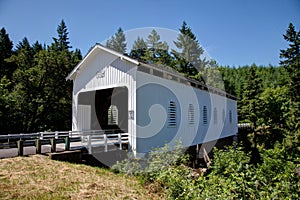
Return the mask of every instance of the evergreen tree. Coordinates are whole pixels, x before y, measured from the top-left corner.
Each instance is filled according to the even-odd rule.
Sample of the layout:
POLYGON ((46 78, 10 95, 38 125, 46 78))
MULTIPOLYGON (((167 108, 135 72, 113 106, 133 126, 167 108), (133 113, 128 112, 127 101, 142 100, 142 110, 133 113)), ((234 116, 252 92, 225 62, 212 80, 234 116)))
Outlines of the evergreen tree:
POLYGON ((257 129, 259 124, 259 120, 261 117, 261 107, 260 96, 262 92, 262 82, 261 78, 257 75, 257 67, 254 65, 252 65, 249 70, 248 78, 247 78, 245 84, 244 82, 243 89, 242 98, 240 102, 240 113, 241 121, 244 120, 251 123, 252 127, 254 131, 254 135, 253 139, 254 147, 255 149, 257 146, 257 129))
MULTIPOLYGON (((2 90, 1 94, 6 95, 0 99, 0 126, 0 132, 9 133, 34 132, 49 130, 70 130, 71 121, 72 83, 64 80, 67 75, 82 58, 80 50, 76 49, 75 52, 69 51, 67 47, 61 48, 60 44, 55 42, 45 50, 37 41, 32 47, 25 37, 18 45, 15 55, 12 55, 7 61, 16 65, 17 67, 12 76, 12 81, 2 79, 0 85, 2 90), (7 87, 12 87, 11 91, 6 90, 7 87)), ((61 36, 60 28, 58 28, 58 36, 61 36)))
POLYGON ((143 56, 144 58, 147 50, 147 44, 144 40, 143 38, 138 37, 137 40, 135 40, 131 51, 130 54, 131 57, 135 59, 142 60, 143 56))
POLYGON ((291 104, 289 112, 287 116, 286 115, 288 126, 289 126, 289 130, 286 135, 287 140, 286 141, 286 147, 294 153, 299 156, 300 150, 299 151, 300 139, 300 31, 296 31, 294 26, 291 22, 286 32, 283 36, 285 40, 289 43, 289 48, 280 51, 280 58, 282 59, 279 64, 283 65, 287 72, 289 77, 289 81, 288 85, 290 102, 291 104))
POLYGON ((42 47, 42 43, 41 45, 37 40, 32 46, 33 52, 36 53, 40 51, 40 50, 44 50, 43 45, 42 47))
POLYGON ((203 48, 200 46, 198 41, 195 36, 190 27, 188 27, 186 22, 184 21, 180 29, 179 28, 180 33, 178 36, 177 41, 173 41, 176 46, 180 51, 175 51, 177 50, 172 49, 172 53, 176 59, 177 65, 178 70, 189 75, 196 75, 198 70, 199 71, 203 71, 204 68, 207 63, 207 61, 203 60, 200 59, 200 57, 204 52, 203 48))
POLYGON ((54 44, 55 48, 62 51, 64 50, 68 50, 69 49, 73 47, 69 46, 69 44, 70 44, 68 36, 69 33, 66 25, 63 19, 60 24, 59 24, 57 29, 58 37, 59 38, 54 38, 53 36, 54 44))
MULTIPOLYGON (((31 67, 34 63, 34 57, 35 53, 28 40, 25 36, 16 46, 16 49, 14 54, 9 58, 6 60, 11 64, 16 66, 16 67, 15 71, 20 70, 25 70, 31 67)), ((20 77, 21 79, 23 78, 21 77, 20 77)))
POLYGON ((12 42, 9 38, 9 36, 6 32, 5 28, 2 28, 0 31, 0 78, 1 78, 6 75, 10 77, 11 76, 13 71, 14 71, 14 68, 5 61, 5 59, 9 58, 12 54, 13 43, 12 42))
POLYGON ((10 123, 12 112, 11 112, 13 108, 12 100, 9 95, 11 91, 12 88, 11 77, 16 67, 17 66, 7 61, 8 58, 12 56, 13 52, 12 50, 13 46, 13 42, 9 39, 9 35, 6 32, 5 28, 0 29, 0 134, 5 134, 9 133, 9 130, 14 128, 15 127, 11 126, 9 126, 15 122, 11 123, 10 123))
POLYGON ((289 47, 285 50, 281 50, 280 53, 280 58, 282 59, 279 64, 283 65, 286 70, 287 71, 290 78, 289 89, 290 87, 290 96, 292 100, 296 102, 300 102, 300 49, 300 31, 295 31, 295 27, 291 22, 286 32, 283 36, 285 40, 289 43, 289 47))
POLYGON ((107 47, 116 51, 123 54, 126 54, 126 38, 124 33, 121 27, 120 27, 115 35, 110 38, 106 43, 106 45, 107 47))
POLYGON ((29 41, 28 41, 27 37, 24 37, 21 42, 19 42, 16 46, 16 53, 20 52, 22 49, 27 49, 25 50, 29 51, 31 50, 31 46, 29 41))
POLYGON ((74 51, 73 56, 76 60, 77 59, 78 62, 82 60, 83 56, 82 58, 82 54, 80 50, 81 49, 75 49, 75 53, 74 51))
POLYGON ((168 51, 169 46, 168 45, 164 40, 164 42, 160 41, 160 36, 154 28, 148 36, 147 41, 147 50, 145 54, 146 55, 141 58, 146 62, 152 64, 150 63, 154 63, 160 65, 170 65, 171 61, 171 57, 168 51))

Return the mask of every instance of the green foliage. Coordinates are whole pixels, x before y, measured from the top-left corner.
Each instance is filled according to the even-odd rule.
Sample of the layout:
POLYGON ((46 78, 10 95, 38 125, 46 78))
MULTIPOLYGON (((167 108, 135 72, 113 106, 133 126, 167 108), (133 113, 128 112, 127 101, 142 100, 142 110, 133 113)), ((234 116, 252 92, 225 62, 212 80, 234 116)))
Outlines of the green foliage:
POLYGON ((139 59, 141 60, 144 56, 145 58, 145 56, 147 49, 147 45, 143 38, 138 37, 134 42, 131 52, 130 51, 130 56, 135 59, 139 59))
POLYGON ((58 38, 53 38, 54 42, 53 47, 58 50, 60 51, 67 50, 73 47, 69 46, 69 44, 70 44, 68 36, 69 32, 68 33, 67 27, 63 19, 60 24, 59 24, 57 28, 58 38))
POLYGON ((147 49, 145 53, 141 58, 143 61, 150 64, 165 65, 169 66, 171 63, 171 57, 168 51, 169 47, 167 43, 160 40, 160 36, 154 28, 149 35, 146 41, 147 43, 147 49))
POLYGON ((295 158, 300 158, 300 129, 297 129, 293 131, 286 131, 285 134, 284 142, 284 146, 288 152, 290 157, 295 158))
POLYGON ((275 147, 274 149, 264 150, 260 152, 262 158, 262 162, 256 166, 250 164, 250 155, 244 152, 240 147, 236 148, 230 147, 224 150, 214 149, 214 154, 213 161, 209 174, 197 176, 192 176, 192 169, 183 164, 187 158, 182 152, 181 148, 171 153, 176 156, 171 159, 168 146, 166 146, 158 151, 154 151, 149 154, 149 158, 145 166, 145 160, 127 160, 114 166, 114 169, 129 174, 138 176, 142 181, 143 184, 152 184, 165 190, 169 199, 298 199, 300 196, 300 178, 296 175, 295 170, 300 167, 293 162, 286 159, 286 152, 284 148, 275 147))
POLYGON ((287 113, 289 113, 290 105, 290 101, 287 95, 288 91, 287 86, 278 86, 275 88, 267 88, 261 93, 260 98, 261 105, 262 109, 260 117, 258 120, 258 124, 260 127, 258 131, 259 132, 258 137, 258 143, 263 147, 268 149, 273 148, 276 142, 283 142, 285 130, 287 127, 286 121, 287 117, 287 113))
POLYGON ((208 85, 213 87, 218 88, 224 91, 225 90, 225 86, 223 81, 222 79, 222 75, 220 71, 216 66, 216 65, 215 61, 211 60, 203 70, 199 72, 198 73, 195 78, 195 79, 208 85))
POLYGON ((283 36, 285 40, 289 43, 289 47, 285 50, 281 50, 280 57, 281 59, 280 64, 284 66, 288 73, 290 78, 290 94, 293 101, 300 101, 300 91, 299 93, 300 81, 300 31, 296 31, 294 26, 291 22, 286 32, 283 36))
MULTIPOLYGON (((235 149, 231 147, 225 150, 215 150, 213 162, 208 174, 196 178, 190 174, 192 170, 184 164, 189 160, 183 153, 180 145, 171 150, 168 146, 150 152, 145 159, 128 159, 115 165, 112 169, 131 175, 137 175, 144 184, 153 183, 167 192, 170 199, 300 199, 300 179, 295 173, 295 169, 299 170, 300 140, 299 59, 299 37, 300 33, 291 23, 283 37, 290 44, 286 50, 282 50, 280 55, 282 67, 252 65, 248 66, 232 67, 217 67, 217 63, 212 60, 199 59, 203 51, 190 27, 184 22, 181 27, 179 35, 175 44, 180 51, 170 53, 166 42, 161 41, 158 33, 154 29, 149 35, 146 42, 141 38, 137 38, 131 51, 130 56, 150 64, 167 65, 174 68, 186 76, 191 77, 210 85, 223 89, 222 82, 223 79, 226 91, 237 96, 240 120, 252 122, 254 133, 253 142, 261 159, 256 165, 252 165, 253 157, 240 148, 235 149), (218 70, 222 75, 222 79, 219 75, 218 70)), ((58 37, 53 39, 53 43, 49 46, 43 46, 37 41, 32 46, 26 37, 16 45, 16 49, 12 51, 13 45, 3 27, 0 32, 0 133, 34 132, 48 130, 70 130, 71 121, 71 97, 72 87, 71 82, 66 82, 65 77, 82 58, 80 50, 71 51, 66 24, 62 20, 57 29, 58 37)), ((122 53, 126 53, 126 39, 121 27, 117 32, 108 42, 108 46, 122 53)))
POLYGON ((295 173, 296 166, 295 164, 284 159, 285 153, 283 149, 277 148, 273 149, 261 151, 262 163, 255 167, 249 164, 249 155, 247 155, 239 149, 235 150, 231 149, 225 152, 221 150, 214 151, 216 159, 213 161, 212 173, 208 175, 209 179, 208 182, 212 181, 212 187, 208 190, 204 190, 204 194, 206 193, 212 195, 216 192, 217 196, 223 193, 229 194, 224 198, 253 199, 291 199, 295 199, 299 198, 300 191, 299 180, 295 173), (214 184, 217 187, 213 187, 214 184))
MULTIPOLYGON (((257 144, 265 148, 273 148, 276 142, 282 142, 287 135, 291 135, 291 137, 296 138, 293 124, 295 124, 297 120, 296 115, 297 110, 293 104, 289 95, 289 88, 288 84, 290 79, 284 67, 264 66, 257 66, 254 64, 251 66, 245 66, 237 68, 228 67, 221 67, 217 68, 221 71, 226 91, 237 96, 238 98, 238 108, 239 122, 252 122, 252 124, 256 123, 256 131, 255 129, 257 144), (255 73, 255 77, 253 76, 253 72, 255 73), (256 84, 255 80, 259 80, 256 84)), ((254 146, 254 135, 252 131, 248 136, 254 146)))
POLYGON ((65 78, 69 73, 81 59, 81 54, 79 50, 73 52, 69 50, 68 31, 63 20, 58 28, 58 39, 54 38, 54 43, 45 50, 40 43, 36 42, 31 46, 26 36, 22 41, 18 43, 16 50, 13 55, 5 59, 6 63, 11 66, 15 66, 14 70, 10 76, 1 77, 1 83, 3 88, 2 93, 4 93, 0 99, 1 112, 0 117, 1 124, 0 129, 0 133, 11 133, 34 132, 49 130, 70 130, 71 120, 71 116, 72 86, 71 82, 65 81, 65 78))
POLYGON ((0 33, 0 78, 2 78, 4 76, 10 77, 12 74, 14 70, 14 66, 10 65, 6 62, 6 59, 10 57, 12 55, 13 51, 12 52, 13 45, 12 41, 9 39, 9 35, 6 32, 5 28, 1 28, 0 33))
POLYGON ((125 54, 126 52, 126 40, 125 35, 122 29, 123 28, 119 28, 117 32, 118 33, 114 33, 116 34, 110 38, 112 39, 107 40, 106 45, 107 47, 116 51, 120 53, 125 54))
POLYGON ((208 62, 204 61, 206 60, 200 59, 200 57, 204 52, 203 48, 200 45, 190 27, 188 27, 186 22, 184 21, 180 29, 179 28, 180 33, 178 36, 177 41, 174 41, 174 43, 179 50, 179 51, 172 49, 172 53, 175 58, 176 66, 177 70, 190 76, 193 76, 197 74, 197 72, 201 72, 205 67, 208 62))
POLYGON ((292 102, 292 107, 290 114, 294 117, 290 118, 289 122, 291 130, 300 128, 300 89, 299 91, 300 85, 300 30, 296 31, 294 26, 291 22, 286 32, 283 36, 286 41, 288 42, 289 46, 286 50, 281 50, 280 53, 280 58, 282 59, 279 63, 283 65, 287 72, 289 77, 289 82, 288 86, 289 90, 289 96, 292 102))
POLYGON ((262 81, 258 75, 257 72, 256 66, 251 66, 249 70, 249 72, 248 77, 244 83, 243 88, 242 98, 240 104, 241 102, 241 109, 240 114, 244 119, 248 119, 252 123, 253 123, 254 128, 258 128, 255 126, 257 125, 257 121, 261 112, 260 106, 261 104, 259 97, 260 93, 262 92, 262 88, 261 85, 262 81))
POLYGON ((126 159, 125 159, 120 162, 119 161, 114 165, 111 168, 112 170, 116 172, 120 172, 129 175, 139 175, 141 174, 143 169, 142 168, 142 164, 141 166, 142 161, 141 159, 133 158, 128 158, 126 159))
POLYGON ((141 175, 140 177, 143 182, 151 182, 157 177, 159 173, 171 167, 183 163, 187 163, 188 159, 187 155, 184 154, 184 150, 179 142, 171 150, 170 146, 166 145, 163 147, 154 149, 150 152, 143 158, 132 158, 126 159, 118 163, 112 167, 113 170, 127 174, 131 175, 134 174, 141 175))
POLYGON ((220 175, 220 174, 225 177, 230 177, 232 173, 237 172, 241 172, 246 168, 246 164, 250 162, 249 155, 244 152, 241 148, 235 149, 231 147, 225 150, 227 151, 214 149, 214 156, 213 165, 212 167, 213 171, 212 173, 216 175, 220 175))

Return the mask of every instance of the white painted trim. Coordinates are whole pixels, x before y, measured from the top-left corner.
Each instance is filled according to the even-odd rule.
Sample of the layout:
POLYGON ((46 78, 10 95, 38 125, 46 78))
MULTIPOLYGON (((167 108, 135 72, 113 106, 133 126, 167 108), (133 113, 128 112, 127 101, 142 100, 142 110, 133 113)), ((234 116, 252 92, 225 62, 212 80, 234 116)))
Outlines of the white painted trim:
POLYGON ((72 71, 66 78, 66 80, 73 80, 74 78, 74 76, 82 65, 93 52, 98 49, 105 51, 118 57, 122 60, 124 60, 134 64, 138 66, 139 64, 140 66, 140 62, 124 55, 120 53, 103 46, 99 44, 96 44, 87 54, 83 59, 72 71))

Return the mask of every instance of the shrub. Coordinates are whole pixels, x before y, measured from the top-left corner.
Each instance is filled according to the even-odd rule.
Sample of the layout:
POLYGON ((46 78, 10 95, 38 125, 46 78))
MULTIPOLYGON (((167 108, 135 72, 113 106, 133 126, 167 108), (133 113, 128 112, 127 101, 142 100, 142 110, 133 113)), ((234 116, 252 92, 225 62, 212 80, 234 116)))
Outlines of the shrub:
POLYGON ((246 153, 240 148, 229 147, 224 150, 214 149, 214 156, 210 172, 204 176, 200 176, 196 178, 191 176, 191 169, 183 164, 187 161, 187 157, 182 153, 183 149, 178 146, 171 153, 169 147, 166 146, 158 150, 153 151, 148 155, 146 160, 127 160, 113 167, 118 170, 128 174, 132 174, 137 175, 144 184, 149 183, 154 183, 165 190, 169 199, 300 199, 300 180, 295 171, 298 167, 294 162, 286 160, 286 153, 285 149, 277 147, 267 150, 259 150, 262 160, 260 164, 254 165, 250 164, 250 155, 246 153))

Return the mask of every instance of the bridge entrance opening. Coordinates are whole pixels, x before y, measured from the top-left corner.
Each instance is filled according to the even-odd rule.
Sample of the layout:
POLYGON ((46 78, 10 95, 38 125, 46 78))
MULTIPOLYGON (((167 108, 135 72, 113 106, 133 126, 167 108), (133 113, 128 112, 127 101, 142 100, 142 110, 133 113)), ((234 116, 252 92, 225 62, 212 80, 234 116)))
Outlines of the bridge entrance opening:
POLYGON ((121 130, 118 132, 128 132, 128 89, 125 87, 116 87, 112 88, 85 92, 80 93, 78 97, 78 108, 77 112, 78 130, 121 130))

